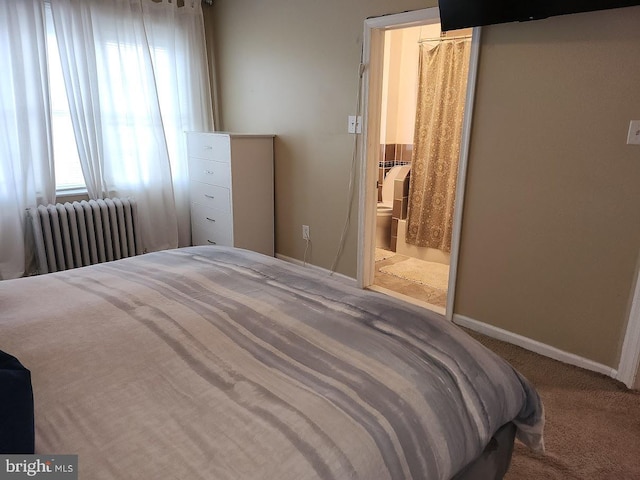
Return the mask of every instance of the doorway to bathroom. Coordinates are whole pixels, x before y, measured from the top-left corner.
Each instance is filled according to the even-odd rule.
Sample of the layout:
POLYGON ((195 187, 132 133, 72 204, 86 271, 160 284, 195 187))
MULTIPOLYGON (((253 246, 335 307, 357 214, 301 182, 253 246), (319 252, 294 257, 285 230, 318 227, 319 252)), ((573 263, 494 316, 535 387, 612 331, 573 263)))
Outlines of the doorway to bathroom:
POLYGON ((452 315, 471 113, 479 44, 479 29, 441 33, 438 8, 434 8, 371 19, 365 22, 365 63, 369 67, 365 76, 364 117, 364 157, 361 181, 358 270, 358 284, 426 307, 451 319, 452 315), (459 90, 456 108, 453 92, 459 90))

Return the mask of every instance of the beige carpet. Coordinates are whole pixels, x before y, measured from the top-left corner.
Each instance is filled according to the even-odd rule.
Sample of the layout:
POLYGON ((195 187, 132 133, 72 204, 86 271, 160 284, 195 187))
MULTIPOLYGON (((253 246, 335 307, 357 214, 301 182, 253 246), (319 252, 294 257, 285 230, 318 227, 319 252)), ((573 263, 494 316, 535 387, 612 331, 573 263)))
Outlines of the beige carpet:
POLYGON ((380 271, 384 273, 425 285, 441 290, 447 290, 449 273, 449 266, 442 264, 433 262, 429 262, 413 258, 405 258, 407 259, 394 264, 381 267, 380 271))
POLYGON ((546 422, 545 433, 546 455, 533 454, 520 443, 516 443, 512 464, 505 480, 544 479, 625 480, 640 479, 640 393, 628 390, 620 383, 608 377, 555 361, 515 346, 468 331, 473 336, 486 346, 507 360, 536 386, 545 406, 546 422))

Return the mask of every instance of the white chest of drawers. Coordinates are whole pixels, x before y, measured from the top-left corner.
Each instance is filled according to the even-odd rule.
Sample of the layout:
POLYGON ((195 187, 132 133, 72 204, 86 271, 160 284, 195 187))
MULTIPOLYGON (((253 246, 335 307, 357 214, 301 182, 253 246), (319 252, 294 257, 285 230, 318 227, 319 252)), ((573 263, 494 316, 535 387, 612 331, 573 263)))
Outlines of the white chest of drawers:
POLYGON ((187 140, 190 182, 192 245, 215 244, 243 248, 274 256, 274 192, 273 169, 273 136, 224 133, 202 133, 188 132, 187 140))

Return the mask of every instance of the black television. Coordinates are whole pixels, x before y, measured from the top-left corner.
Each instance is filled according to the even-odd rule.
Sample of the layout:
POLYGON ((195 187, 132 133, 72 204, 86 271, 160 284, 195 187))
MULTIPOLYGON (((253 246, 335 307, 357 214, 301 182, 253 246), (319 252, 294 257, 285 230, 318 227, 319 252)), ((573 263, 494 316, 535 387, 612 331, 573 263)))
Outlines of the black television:
POLYGON ((441 30, 446 31, 478 26, 519 21, 527 21, 541 19, 552 16, 640 5, 640 0, 439 0, 441 30))

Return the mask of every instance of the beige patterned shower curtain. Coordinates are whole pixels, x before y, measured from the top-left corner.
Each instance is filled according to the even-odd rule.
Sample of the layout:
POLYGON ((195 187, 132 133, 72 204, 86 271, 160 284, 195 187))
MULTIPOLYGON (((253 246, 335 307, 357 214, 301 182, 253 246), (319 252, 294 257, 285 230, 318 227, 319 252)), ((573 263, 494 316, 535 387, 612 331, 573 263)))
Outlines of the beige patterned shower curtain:
POLYGON ((450 253, 459 155, 471 44, 470 39, 442 41, 433 49, 427 44, 420 44, 419 81, 413 155, 410 184, 406 242, 418 246, 435 248, 450 253))

